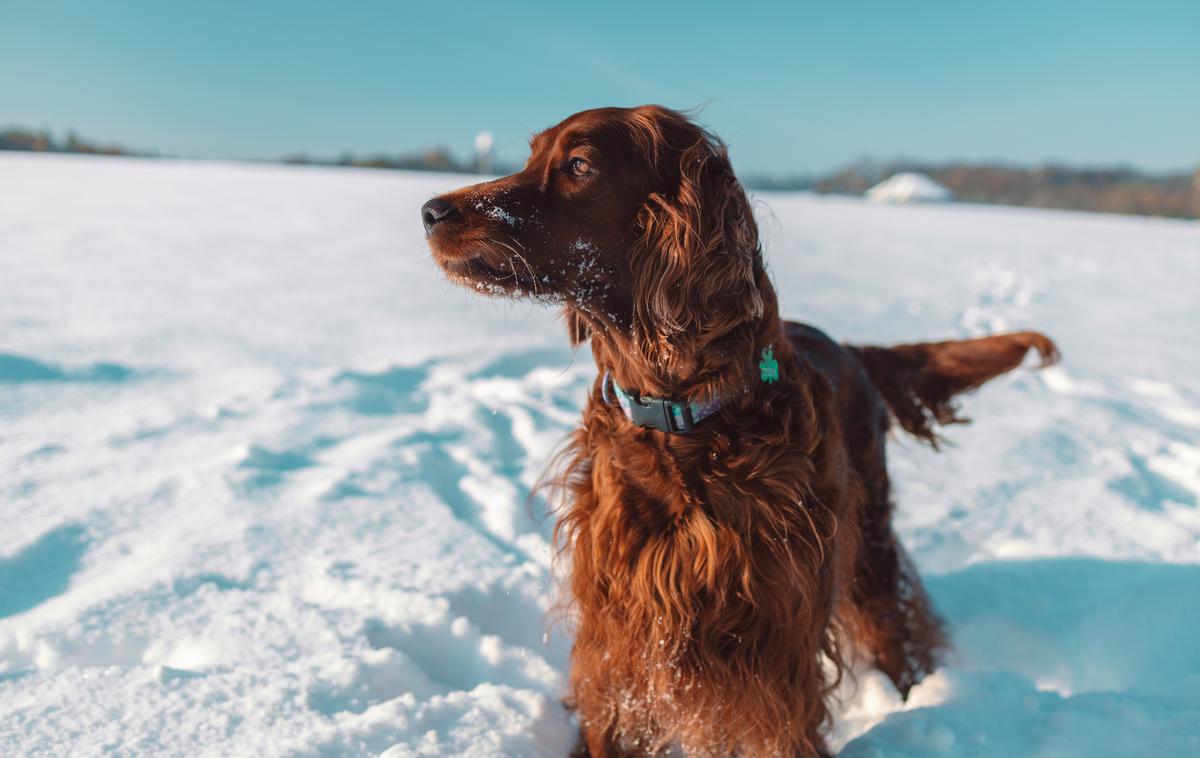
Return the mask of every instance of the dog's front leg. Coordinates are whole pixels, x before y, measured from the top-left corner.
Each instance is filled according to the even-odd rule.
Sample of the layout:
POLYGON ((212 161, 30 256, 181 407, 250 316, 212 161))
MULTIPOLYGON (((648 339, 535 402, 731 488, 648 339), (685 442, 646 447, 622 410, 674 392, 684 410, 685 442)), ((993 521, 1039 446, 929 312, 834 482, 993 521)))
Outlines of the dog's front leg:
POLYGON ((574 699, 574 706, 580 721, 580 740, 572 758, 622 758, 651 755, 653 751, 627 747, 628 741, 617 731, 618 717, 616 710, 619 706, 598 692, 581 692, 577 690, 574 699))
POLYGON ((580 744, 574 754, 575 758, 622 758, 630 754, 620 749, 611 729, 588 724, 585 722, 581 727, 580 744))

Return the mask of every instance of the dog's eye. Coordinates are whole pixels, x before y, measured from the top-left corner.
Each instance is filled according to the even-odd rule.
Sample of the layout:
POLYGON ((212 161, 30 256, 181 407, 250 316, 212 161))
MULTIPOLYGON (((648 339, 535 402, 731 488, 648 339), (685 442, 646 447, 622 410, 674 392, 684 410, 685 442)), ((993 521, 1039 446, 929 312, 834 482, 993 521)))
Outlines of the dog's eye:
POLYGON ((577 157, 570 159, 569 164, 570 172, 577 176, 583 176, 592 173, 592 168, 589 162, 585 159, 577 157))

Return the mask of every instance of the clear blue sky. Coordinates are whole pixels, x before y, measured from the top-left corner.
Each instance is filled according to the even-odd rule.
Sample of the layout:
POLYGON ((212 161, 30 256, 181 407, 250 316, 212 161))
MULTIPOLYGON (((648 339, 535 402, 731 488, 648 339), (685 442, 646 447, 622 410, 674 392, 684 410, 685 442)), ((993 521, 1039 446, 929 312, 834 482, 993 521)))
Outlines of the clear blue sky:
POLYGON ((135 147, 203 157, 274 157, 297 151, 333 157, 345 150, 407 152, 440 143, 465 158, 478 129, 493 131, 501 160, 523 160, 529 134, 585 107, 656 102, 675 107, 705 106, 701 118, 729 141, 739 170, 783 174, 823 171, 857 158, 994 159, 1027 164, 1053 159, 1079 164, 1126 163, 1155 170, 1200 166, 1200 0, 1148 2, 886 2, 780 3, 569 2, 553 3, 224 1, 74 2, 0 0, 0 125, 42 126, 135 147))

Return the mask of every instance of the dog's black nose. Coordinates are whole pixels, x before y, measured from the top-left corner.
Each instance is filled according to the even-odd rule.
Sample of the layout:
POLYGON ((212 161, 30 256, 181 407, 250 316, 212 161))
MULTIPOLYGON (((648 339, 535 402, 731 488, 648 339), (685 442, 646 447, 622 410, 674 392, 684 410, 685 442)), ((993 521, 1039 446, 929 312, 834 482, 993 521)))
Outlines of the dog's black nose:
POLYGON ((435 225, 456 215, 457 211, 454 205, 449 202, 439 198, 435 198, 425 203, 421 209, 421 214, 424 227, 427 233, 431 232, 435 225))

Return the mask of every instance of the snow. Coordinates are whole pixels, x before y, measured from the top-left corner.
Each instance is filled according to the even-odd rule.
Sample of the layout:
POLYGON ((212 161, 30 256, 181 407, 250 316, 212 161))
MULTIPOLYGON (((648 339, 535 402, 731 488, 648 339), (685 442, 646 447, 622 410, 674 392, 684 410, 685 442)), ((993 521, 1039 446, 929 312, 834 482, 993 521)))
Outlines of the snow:
MULTIPOLYGON (((556 590, 549 563, 550 519, 524 505, 527 492, 556 444, 572 426, 595 370, 585 349, 572 356, 562 325, 548 309, 488 299, 445 283, 424 248, 417 209, 433 193, 466 183, 462 177, 334 169, 3 154, 0 158, 0 684, 0 754, 566 756, 575 734, 561 701, 569 633, 546 618, 556 590)), ((901 437, 890 447, 902 534, 958 644, 953 660, 902 703, 880 674, 864 671, 844 687, 834 739, 846 756, 1116 756, 1200 754, 1200 309, 1193 290, 1200 268, 1200 226, 1187 222, 959 205, 879 206, 848 198, 767 194, 756 201, 784 311, 850 341, 887 343, 1037 326, 1057 338, 1066 358, 1061 368, 1005 376, 965 403, 976 424, 948 430, 953 444, 939 454, 901 437)))
POLYGON ((871 202, 887 203, 936 202, 954 200, 954 195, 950 190, 923 174, 914 172, 902 172, 896 174, 867 190, 866 196, 871 202))

